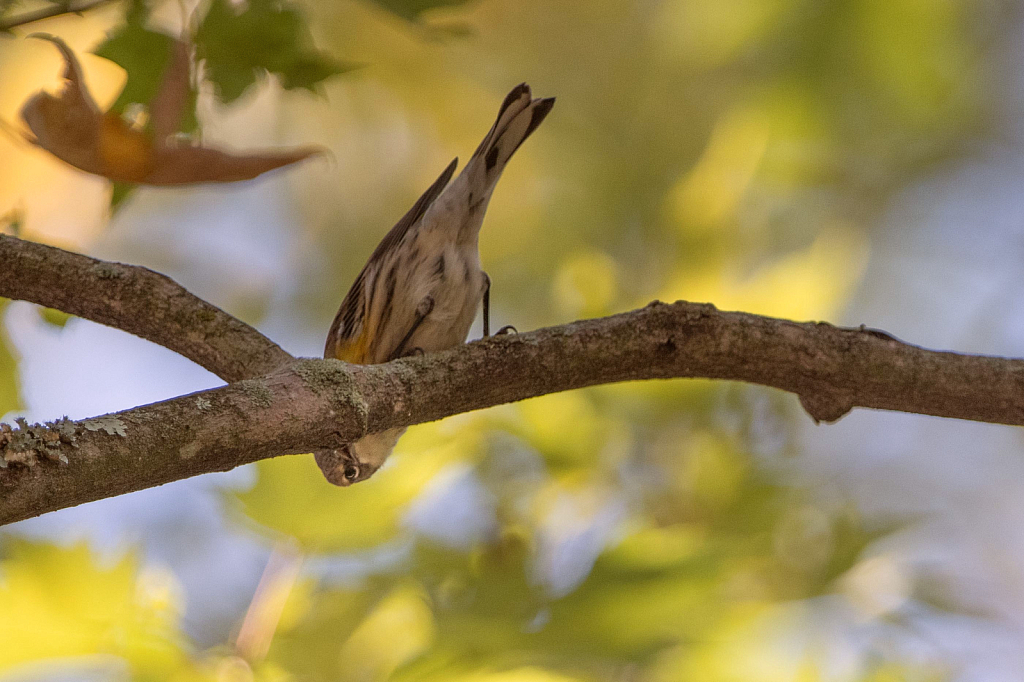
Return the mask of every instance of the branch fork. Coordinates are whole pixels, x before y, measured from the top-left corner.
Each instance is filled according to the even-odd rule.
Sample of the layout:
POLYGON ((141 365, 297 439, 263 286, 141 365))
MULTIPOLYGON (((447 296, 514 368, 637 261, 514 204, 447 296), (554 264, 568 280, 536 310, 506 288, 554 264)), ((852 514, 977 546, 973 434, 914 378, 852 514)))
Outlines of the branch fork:
POLYGON ((167 277, 141 267, 107 262, 0 234, 0 296, 26 300, 128 331, 178 352, 230 382, 221 387, 86 420, 0 428, 0 518, 0 524, 213 471, 221 471, 269 457, 335 448, 365 435, 556 392, 622 381, 677 378, 704 378, 743 381, 792 392, 817 422, 835 421, 857 406, 1024 426, 1024 360, 933 351, 910 345, 878 330, 796 322, 736 312, 723 312, 708 304, 654 302, 639 310, 518 334, 492 337, 441 352, 405 358, 381 365, 350 365, 336 360, 296 359, 251 327, 186 291, 167 277))

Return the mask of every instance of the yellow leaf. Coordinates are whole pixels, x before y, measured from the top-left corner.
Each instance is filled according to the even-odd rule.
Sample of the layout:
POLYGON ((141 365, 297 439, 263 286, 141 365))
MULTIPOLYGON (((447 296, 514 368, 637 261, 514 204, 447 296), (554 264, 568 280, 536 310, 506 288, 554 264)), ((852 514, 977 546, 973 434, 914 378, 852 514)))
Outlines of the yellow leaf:
POLYGON ((713 268, 703 272, 686 272, 670 284, 660 298, 667 300, 681 299, 712 302, 722 310, 736 310, 797 320, 818 320, 834 318, 859 280, 867 263, 868 247, 866 238, 857 230, 837 228, 823 230, 808 248, 782 257, 747 275, 732 269, 713 268))
POLYGON ((342 680, 384 680, 400 665, 426 650, 434 635, 433 618, 423 593, 412 585, 398 588, 380 602, 352 634, 341 650, 340 658, 347 663, 339 668, 344 671, 342 680))
POLYGON ((26 665, 67 665, 76 659, 106 655, 122 656, 140 677, 175 669, 186 662, 176 625, 180 604, 176 583, 170 574, 139 573, 134 556, 127 555, 108 567, 100 566, 84 543, 66 549, 23 541, 10 541, 7 558, 0 566, 0 671, 26 665))
POLYGON ((668 196, 670 213, 686 229, 696 231, 708 230, 735 216, 741 200, 754 178, 768 145, 770 122, 764 114, 755 110, 738 109, 728 113, 718 121, 705 150, 697 164, 679 180, 668 196))
POLYGON ((386 466, 358 485, 342 488, 328 484, 311 456, 284 457, 261 461, 256 465, 260 479, 251 490, 236 494, 246 515, 264 526, 297 539, 304 549, 318 552, 368 549, 393 539, 400 533, 404 515, 409 504, 444 466, 463 458, 467 452, 478 450, 475 429, 464 429, 455 437, 435 437, 439 427, 427 425, 412 430, 403 439, 386 466))
POLYGON ((555 301, 564 317, 569 318, 594 317, 608 314, 609 308, 617 293, 617 267, 614 260, 602 252, 593 251, 574 255, 562 264, 554 280, 553 292, 555 301))

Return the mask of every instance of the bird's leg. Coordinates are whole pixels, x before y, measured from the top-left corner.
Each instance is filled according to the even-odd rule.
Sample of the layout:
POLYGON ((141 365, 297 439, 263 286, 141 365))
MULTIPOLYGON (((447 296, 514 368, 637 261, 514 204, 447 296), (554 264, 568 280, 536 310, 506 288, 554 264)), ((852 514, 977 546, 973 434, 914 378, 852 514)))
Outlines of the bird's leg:
POLYGON ((490 336, 489 303, 489 295, 491 284, 491 280, 485 271, 483 274, 484 279, 483 306, 483 337, 485 338, 490 336))
MULTIPOLYGON (((483 274, 484 278, 483 309, 483 337, 486 338, 490 336, 490 321, 489 317, 490 313, 489 294, 491 286, 491 280, 485 271, 483 274)), ((494 336, 504 335, 510 333, 518 333, 515 327, 511 325, 506 325, 499 329, 494 336)))
MULTIPOLYGON (((416 310, 416 318, 411 327, 390 357, 389 361, 405 356, 405 346, 427 316, 432 311, 435 304, 434 298, 428 295, 421 301, 416 310)), ((418 349, 420 353, 422 353, 422 349, 418 349)), ((417 349, 413 349, 414 354, 417 349)))

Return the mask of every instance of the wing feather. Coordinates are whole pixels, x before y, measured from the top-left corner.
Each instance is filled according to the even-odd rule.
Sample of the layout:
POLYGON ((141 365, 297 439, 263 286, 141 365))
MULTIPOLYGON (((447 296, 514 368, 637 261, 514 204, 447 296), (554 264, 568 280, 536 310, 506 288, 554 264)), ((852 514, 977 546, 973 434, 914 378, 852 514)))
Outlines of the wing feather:
POLYGON ((429 207, 443 191, 451 179, 458 164, 457 157, 445 169, 435 181, 385 236, 376 248, 346 295, 332 324, 326 341, 324 357, 341 359, 348 362, 361 363, 366 362, 373 344, 373 330, 364 329, 364 322, 368 314, 367 295, 367 281, 373 286, 375 278, 381 274, 375 271, 382 265, 385 257, 396 248, 411 228, 418 222, 429 207))

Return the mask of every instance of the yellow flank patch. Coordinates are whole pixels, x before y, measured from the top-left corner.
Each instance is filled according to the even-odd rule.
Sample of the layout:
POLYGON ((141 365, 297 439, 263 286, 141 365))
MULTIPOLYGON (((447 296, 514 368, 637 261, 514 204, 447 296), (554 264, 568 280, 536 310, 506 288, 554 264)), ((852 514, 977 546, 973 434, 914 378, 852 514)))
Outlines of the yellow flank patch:
POLYGON ((368 364, 369 358, 368 359, 369 341, 368 336, 364 333, 350 343, 336 346, 335 357, 341 361, 357 364, 368 364))

